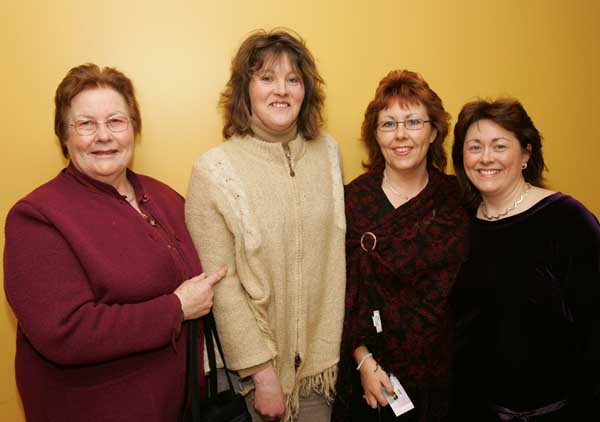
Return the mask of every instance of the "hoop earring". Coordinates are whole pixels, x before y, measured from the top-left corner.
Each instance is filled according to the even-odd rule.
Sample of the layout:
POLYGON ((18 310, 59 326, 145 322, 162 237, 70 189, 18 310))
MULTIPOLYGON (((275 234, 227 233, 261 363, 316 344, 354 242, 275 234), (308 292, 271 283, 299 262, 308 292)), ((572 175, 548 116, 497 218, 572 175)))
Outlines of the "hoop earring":
POLYGON ((521 168, 523 169, 521 170, 525 170, 526 169, 528 165, 527 162, 523 162, 521 168))

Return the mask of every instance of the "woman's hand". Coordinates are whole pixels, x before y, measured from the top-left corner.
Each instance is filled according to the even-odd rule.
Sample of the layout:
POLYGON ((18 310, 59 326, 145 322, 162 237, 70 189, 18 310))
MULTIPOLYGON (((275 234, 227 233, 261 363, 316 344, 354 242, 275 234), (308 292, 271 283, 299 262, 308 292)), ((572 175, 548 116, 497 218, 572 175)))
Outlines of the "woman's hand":
MULTIPOLYGON (((367 404, 373 409, 377 408, 378 403, 382 407, 388 404, 387 400, 383 394, 382 390, 382 386, 390 395, 393 394, 393 387, 389 378, 385 371, 380 367, 372 356, 364 361, 359 370, 361 382, 367 404)), ((354 356, 358 363, 369 353, 365 346, 360 346, 354 351, 354 356)))
POLYGON ((269 366, 253 374, 252 378, 255 385, 254 400, 254 406, 257 412, 267 420, 277 420, 283 416, 285 411, 285 406, 283 392, 276 373, 272 365, 269 366))
POLYGON ((183 313, 183 320, 195 319, 205 315, 210 311, 213 303, 213 286, 227 274, 227 267, 224 265, 214 273, 210 275, 203 273, 185 281, 173 292, 180 300, 183 313))

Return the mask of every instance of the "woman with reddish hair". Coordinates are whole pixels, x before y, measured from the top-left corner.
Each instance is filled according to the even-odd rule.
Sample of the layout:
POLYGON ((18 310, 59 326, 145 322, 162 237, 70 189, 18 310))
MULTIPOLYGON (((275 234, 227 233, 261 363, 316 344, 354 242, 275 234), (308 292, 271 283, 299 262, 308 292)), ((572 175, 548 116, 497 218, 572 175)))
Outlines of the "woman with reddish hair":
POLYGON ((468 213, 461 203, 458 186, 454 177, 444 174, 446 159, 443 143, 448 131, 449 115, 444 109, 440 98, 420 75, 406 70, 389 72, 380 83, 373 99, 368 105, 362 126, 362 141, 368 150, 367 171, 346 186, 345 195, 347 226, 346 250, 347 262, 346 310, 340 361, 340 372, 333 418, 335 422, 397 420, 382 390, 393 393, 392 378, 398 379, 415 408, 401 415, 400 421, 440 421, 447 415, 449 391, 449 371, 452 355, 452 336, 447 299, 459 268, 466 255, 468 213))
MULTIPOLYGON (((7 216, 4 256, 4 274, 6 295, 18 321, 16 361, 16 377, 27 421, 173 422, 180 416, 185 386, 187 320, 198 318, 209 311, 212 303, 212 287, 226 272, 222 267, 209 276, 204 274, 184 221, 184 200, 179 194, 158 180, 135 173, 128 168, 133 157, 135 136, 141 134, 142 120, 131 80, 115 68, 85 64, 71 69, 57 88, 55 99, 55 132, 69 164, 58 175, 17 202, 7 216)), ((204 377, 199 374, 201 392, 205 386, 204 377)))

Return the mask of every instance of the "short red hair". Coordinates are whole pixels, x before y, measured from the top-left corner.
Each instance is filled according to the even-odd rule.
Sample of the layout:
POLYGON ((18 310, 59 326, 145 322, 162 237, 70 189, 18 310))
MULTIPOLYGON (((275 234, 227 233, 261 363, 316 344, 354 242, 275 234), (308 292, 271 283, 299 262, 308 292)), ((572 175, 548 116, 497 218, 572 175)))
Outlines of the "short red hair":
POLYGON ((57 88, 55 95, 55 107, 54 130, 60 142, 63 155, 68 159, 68 152, 66 146, 66 142, 68 138, 68 128, 67 115, 70 108, 72 99, 81 92, 89 89, 110 88, 121 94, 127 105, 135 136, 141 133, 142 122, 133 84, 131 80, 121 72, 111 67, 105 67, 101 69, 96 64, 88 63, 70 69, 57 88))

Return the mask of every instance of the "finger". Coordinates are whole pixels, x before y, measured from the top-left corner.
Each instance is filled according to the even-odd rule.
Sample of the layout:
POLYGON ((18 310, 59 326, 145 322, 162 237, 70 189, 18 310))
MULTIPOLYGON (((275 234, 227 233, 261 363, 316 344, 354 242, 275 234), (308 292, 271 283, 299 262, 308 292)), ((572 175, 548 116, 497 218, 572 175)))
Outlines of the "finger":
POLYGON ((388 404, 387 400, 383 394, 381 393, 379 393, 375 395, 376 399, 380 406, 385 406, 388 404))
POLYGON ((374 409, 377 408, 377 400, 373 395, 369 394, 367 394, 366 400, 368 405, 372 408, 374 409))
POLYGON ((394 390, 390 380, 388 376, 386 375, 385 374, 385 379, 381 381, 385 389, 388 394, 393 394, 394 390))
POLYGON ((211 286, 217 283, 218 282, 226 275, 227 271, 227 266, 223 265, 215 272, 209 276, 208 275, 207 279, 211 286))

